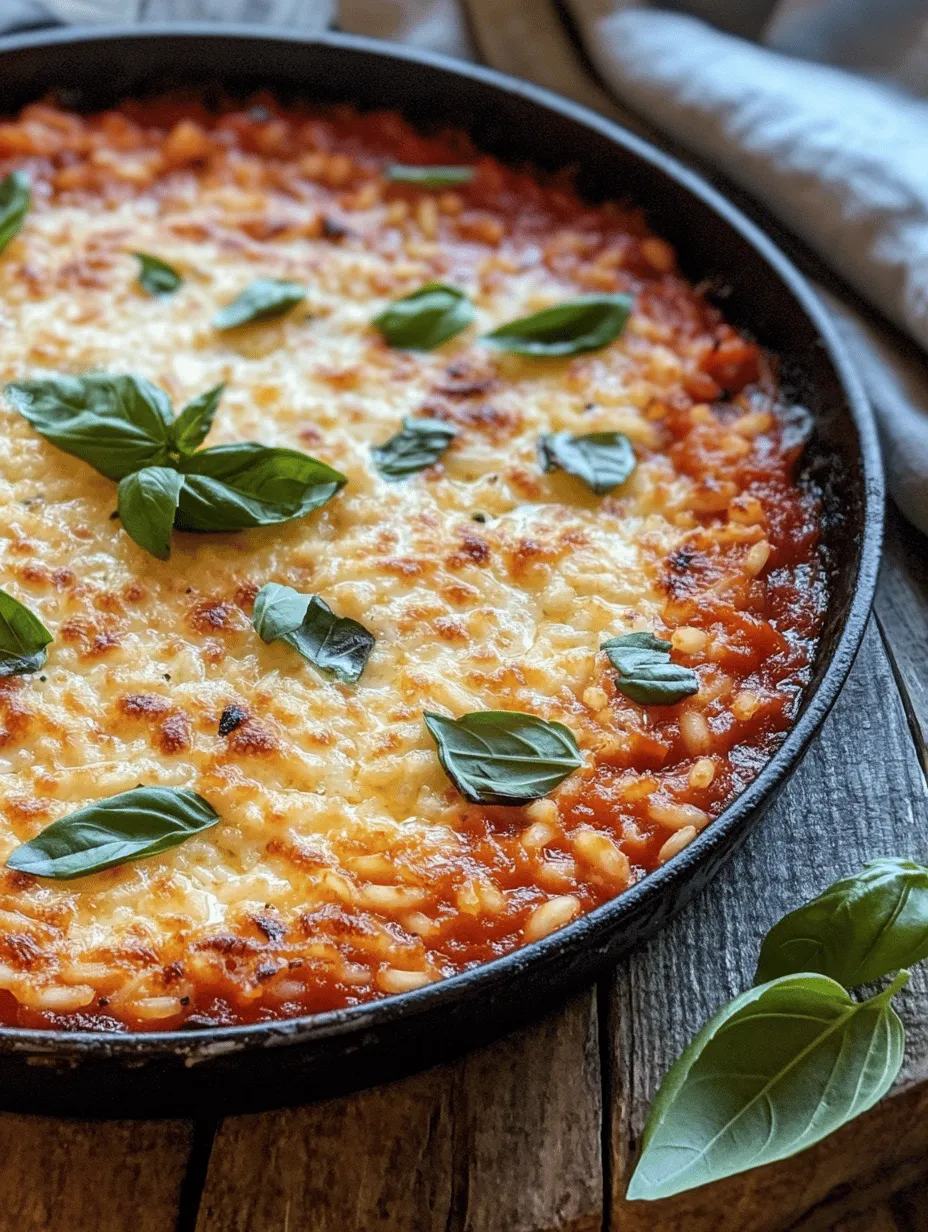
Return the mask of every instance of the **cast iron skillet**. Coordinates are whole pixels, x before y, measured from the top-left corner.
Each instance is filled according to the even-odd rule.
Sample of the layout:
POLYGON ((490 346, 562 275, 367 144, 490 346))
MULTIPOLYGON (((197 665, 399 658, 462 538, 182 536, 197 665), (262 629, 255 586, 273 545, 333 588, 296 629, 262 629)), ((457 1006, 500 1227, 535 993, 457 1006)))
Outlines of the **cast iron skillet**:
POLYGON ((814 412, 815 431, 804 461, 805 473, 821 489, 824 505, 824 543, 832 597, 802 714, 777 753, 749 788, 677 858, 616 899, 535 945, 439 984, 362 1007, 274 1024, 133 1035, 0 1028, 0 1108, 73 1115, 167 1115, 266 1108, 362 1087, 434 1063, 489 1039, 563 998, 662 926, 705 884, 763 814, 796 766, 843 684, 864 632, 876 580, 882 527, 883 491, 880 457, 872 415, 830 323, 808 285, 772 242, 715 190, 657 149, 586 109, 492 71, 370 40, 338 35, 304 38, 253 27, 174 25, 114 30, 54 31, 0 40, 0 107, 9 112, 55 88, 68 104, 96 107, 167 85, 223 83, 236 92, 269 86, 283 95, 399 109, 418 125, 446 121, 467 128, 479 146, 507 160, 529 160, 544 169, 578 165, 580 190, 591 197, 626 197, 644 207, 656 231, 675 245, 688 277, 728 287, 725 315, 780 356, 787 389, 814 412))

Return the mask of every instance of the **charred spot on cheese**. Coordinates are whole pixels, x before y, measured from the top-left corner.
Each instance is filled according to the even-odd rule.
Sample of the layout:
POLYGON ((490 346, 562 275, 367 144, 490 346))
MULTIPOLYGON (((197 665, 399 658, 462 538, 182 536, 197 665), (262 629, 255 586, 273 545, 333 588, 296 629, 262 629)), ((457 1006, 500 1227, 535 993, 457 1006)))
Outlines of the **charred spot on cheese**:
POLYGON ((252 531, 174 532, 170 562, 144 557, 110 518, 114 485, 38 436, 0 399, 1 584, 31 606, 55 637, 42 675, 0 679, 0 911, 17 921, 0 956, 0 1020, 21 1026, 151 1030, 263 1021, 360 1003, 467 969, 534 936, 548 899, 570 895, 585 913, 657 867, 679 820, 707 826, 762 767, 791 723, 813 658, 828 586, 818 560, 816 495, 795 485, 792 468, 810 417, 784 401, 771 361, 689 285, 635 208, 581 201, 565 177, 530 179, 471 148, 464 134, 429 136, 429 162, 475 166, 474 187, 387 186, 379 169, 416 160, 422 139, 397 115, 283 107, 263 94, 250 112, 158 99, 85 115, 36 104, 0 129, 0 173, 30 165, 34 201, 12 260, 0 263, 0 354, 8 380, 127 368, 169 392, 174 406, 224 382, 225 394, 210 440, 221 446, 257 440, 311 454, 349 478, 339 497, 299 520, 252 531), (225 821, 159 857, 157 875, 136 867, 45 887, 1 864, 14 847, 95 798, 132 790, 144 781, 203 792, 225 821), (368 326, 386 307, 438 278, 465 290, 479 307, 479 333, 582 296, 633 295, 635 306, 620 337, 588 355, 542 362, 499 353, 463 330, 430 352, 392 350, 368 326), (572 730, 586 762, 548 797, 525 806, 467 804, 449 783, 421 720, 422 709, 449 715, 499 709, 534 715, 572 730), (335 612, 378 632, 377 651, 352 687, 300 667, 290 646, 259 639, 250 621, 259 589, 270 581, 325 598, 335 612), (700 676, 700 691, 671 706, 642 707, 622 695, 601 641, 648 629, 700 676), (624 433, 639 465, 611 497, 537 465, 540 436, 624 433), (404 419, 428 420, 456 438, 435 465, 388 484, 371 467, 371 452, 401 432, 404 419), (257 277, 307 288, 306 308, 228 335, 208 323, 257 277), (175 297, 140 296, 131 252, 163 253, 190 275, 175 297))

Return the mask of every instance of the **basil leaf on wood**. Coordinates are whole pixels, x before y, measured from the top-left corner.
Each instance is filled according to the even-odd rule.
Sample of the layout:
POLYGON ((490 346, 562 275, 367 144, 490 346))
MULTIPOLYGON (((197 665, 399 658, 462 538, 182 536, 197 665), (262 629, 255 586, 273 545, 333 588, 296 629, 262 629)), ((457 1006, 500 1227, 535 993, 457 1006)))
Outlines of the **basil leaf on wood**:
POLYGON ((626 481, 636 466, 636 457, 629 438, 616 430, 578 435, 563 432, 542 435, 539 446, 543 469, 547 472, 560 469, 583 480, 598 496, 607 494, 626 481))
POLYGON ((429 189, 436 189, 469 183, 474 178, 475 168, 467 166, 415 165, 392 164, 384 169, 384 176, 388 181, 396 183, 405 183, 429 189))
POLYGON ((123 478, 119 483, 117 497, 118 512, 124 529, 138 545, 159 559, 166 560, 170 555, 172 528, 184 477, 173 468, 147 467, 123 478))
POLYGON ((475 309, 466 294, 459 289, 431 281, 415 292, 394 302, 375 318, 373 323, 391 347, 430 351, 468 327, 474 319, 475 309))
POLYGON ((0 182, 0 252, 2 252, 21 229, 31 204, 30 178, 23 171, 14 170, 0 182))
POLYGON ((231 531, 284 522, 304 515, 328 501, 346 482, 345 476, 313 457, 291 449, 270 447, 255 443, 236 443, 204 450, 181 459, 176 466, 185 478, 179 497, 176 524, 179 529, 198 531, 231 531))
POLYGON ((901 1067, 905 1039, 903 1025, 889 1002, 909 977, 906 971, 886 990, 864 1003, 854 1002, 840 985, 817 974, 788 975, 741 994, 711 1019, 667 1073, 652 1106, 643 1140, 642 1154, 627 1190, 628 1199, 660 1199, 775 1160, 787 1158, 817 1142, 874 1105, 888 1090, 901 1067))
POLYGON ((158 297, 173 294, 182 284, 183 280, 178 271, 160 258, 141 252, 137 252, 133 254, 139 262, 140 267, 137 280, 143 289, 150 294, 158 297))
POLYGON ((621 334, 631 313, 633 298, 624 294, 585 296, 544 309, 527 317, 503 325, 483 337, 484 341, 501 350, 529 356, 559 356, 577 354, 606 346, 621 334))
POLYGON ((222 331, 281 316, 306 298, 306 289, 300 284, 290 281, 259 278, 252 281, 233 301, 219 310, 212 319, 214 329, 222 331))
POLYGON ((546 796, 583 763, 574 735, 565 725, 524 713, 503 711, 485 711, 466 714, 455 720, 430 712, 424 712, 425 723, 437 746, 442 767, 465 799, 472 803, 518 805, 546 796))
POLYGON ((767 934, 761 949, 755 982, 759 983, 796 971, 820 972, 849 988, 870 982, 928 958, 928 867, 900 858, 882 858, 869 862, 859 873, 834 883, 816 898, 782 918, 767 934))
POLYGON ((90 373, 79 376, 62 375, 6 385, 6 393, 13 407, 50 443, 89 464, 109 479, 118 480, 143 467, 166 465, 170 459, 172 408, 167 394, 140 376, 90 373))
POLYGON ((67 880, 95 873, 125 862, 158 854, 215 825, 220 816, 204 798, 188 790, 142 786, 89 805, 54 822, 32 840, 15 849, 5 862, 8 868, 42 877, 67 880))
POLYGON ((192 454, 198 447, 209 433, 225 387, 223 383, 212 388, 190 401, 183 409, 171 426, 171 441, 174 448, 182 454, 192 454))
POLYGON ((372 455, 378 471, 387 480, 398 480, 431 466, 439 459, 456 435, 455 429, 437 420, 407 418, 401 431, 393 436, 383 445, 372 449, 372 455))
POLYGON ((269 643, 279 639, 286 641, 319 669, 331 674, 344 683, 355 683, 362 673, 375 644, 374 636, 356 620, 337 616, 319 596, 302 594, 290 587, 273 582, 262 587, 255 599, 253 619, 254 627, 264 641, 269 643))
POLYGON ((657 638, 646 632, 637 632, 608 639, 600 646, 608 655, 617 673, 616 686, 624 695, 641 704, 673 704, 698 692, 699 680, 693 669, 670 662, 671 643, 657 638))
POLYGON ((45 648, 53 639, 51 634, 37 617, 24 605, 0 589, 0 677, 34 673, 44 666, 47 656, 45 648))

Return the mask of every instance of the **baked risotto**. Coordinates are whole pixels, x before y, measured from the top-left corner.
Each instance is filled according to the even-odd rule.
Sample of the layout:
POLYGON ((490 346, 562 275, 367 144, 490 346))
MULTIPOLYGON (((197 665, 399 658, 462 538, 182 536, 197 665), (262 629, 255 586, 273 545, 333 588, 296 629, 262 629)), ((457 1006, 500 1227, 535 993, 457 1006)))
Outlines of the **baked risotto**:
POLYGON ((534 942, 616 895, 680 853, 756 777, 798 712, 825 604, 816 495, 793 476, 809 417, 780 394, 774 362, 678 273, 674 252, 631 207, 583 202, 568 179, 512 169, 477 151, 459 131, 421 136, 395 113, 282 108, 269 96, 217 109, 174 96, 85 116, 45 103, 0 126, 0 367, 5 389, 0 415, 0 1022, 27 1027, 152 1030, 265 1021, 342 1007, 419 988, 534 942))

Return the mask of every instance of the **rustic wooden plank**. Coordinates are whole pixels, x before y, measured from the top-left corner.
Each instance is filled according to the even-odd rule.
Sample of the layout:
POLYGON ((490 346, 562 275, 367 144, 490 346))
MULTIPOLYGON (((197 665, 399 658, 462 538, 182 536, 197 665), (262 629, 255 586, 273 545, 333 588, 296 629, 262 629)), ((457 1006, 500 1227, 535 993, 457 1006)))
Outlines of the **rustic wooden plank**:
POLYGON ((913 734, 920 745, 923 762, 928 772, 928 540, 910 525, 891 507, 888 515, 885 548, 876 608, 881 628, 904 700, 913 734))
POLYGON ((841 1220, 833 1226, 830 1232, 902 1232, 889 1206, 884 1205, 860 1213, 841 1220))
POLYGON ((895 1194, 890 1203, 898 1228, 898 1232, 928 1232, 928 1174, 921 1177, 918 1181, 895 1194))
POLYGON ((600 1080, 595 998, 592 989, 556 1014, 458 1062, 391 1085, 309 1107, 225 1119, 215 1140, 196 1232, 296 1232, 367 1232, 550 1232, 599 1232, 602 1222, 602 1176, 600 1152, 600 1080))
POLYGON ((191 1140, 191 1123, 183 1121, 116 1121, 100 1122, 72 1121, 4 1114, 0 1118, 0 1232, 129 1232, 175 1232, 181 1191, 191 1140))
MULTIPOLYGON (((618 968, 613 985, 608 1035, 612 1051, 611 1124, 614 1228, 623 1232, 656 1232, 684 1227, 691 1232, 759 1232, 788 1227, 822 1201, 834 1186, 857 1181, 871 1160, 928 1151, 928 1133, 922 1126, 928 1091, 916 1091, 920 1116, 907 1132, 890 1126, 892 1102, 870 1114, 872 1129, 863 1121, 803 1157, 659 1203, 626 1203, 623 1196, 650 1103, 660 1077, 714 1009, 750 983, 761 938, 774 921, 824 885, 881 853, 928 857, 928 796, 888 660, 875 627, 870 625, 859 659, 833 712, 796 775, 766 819, 705 893, 673 924, 618 968)), ((928 974, 920 967, 900 1002, 909 1040, 900 1091, 928 1080, 928 974)))

